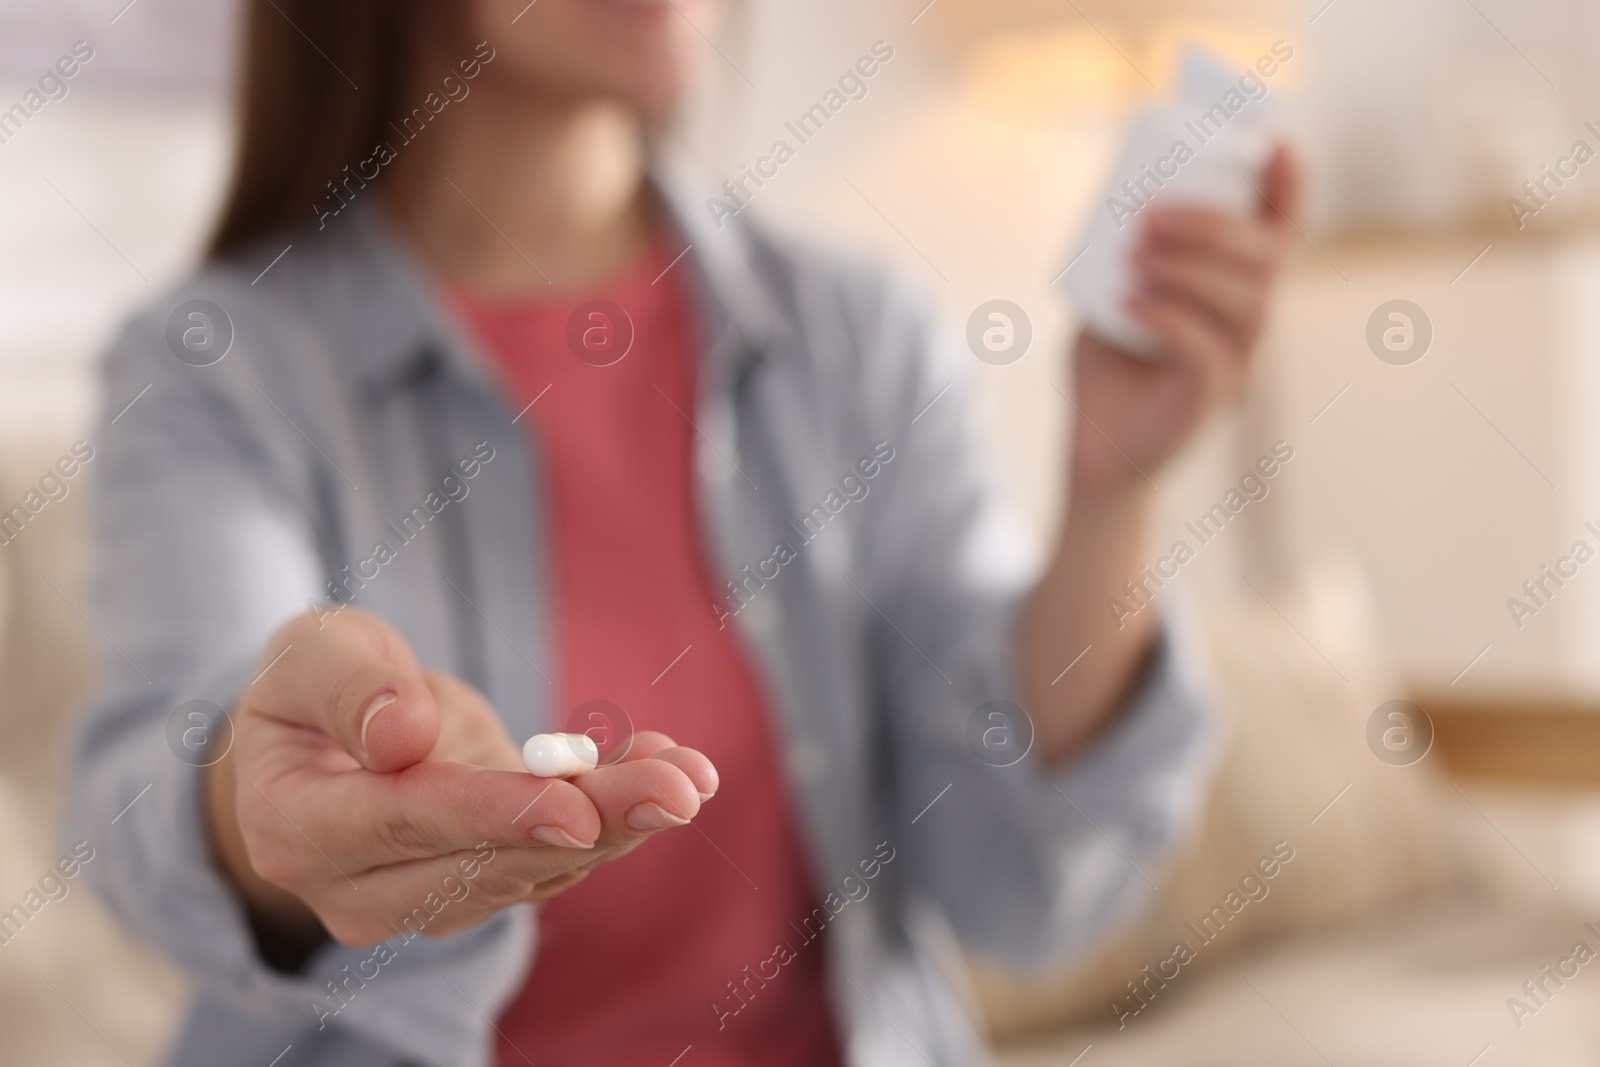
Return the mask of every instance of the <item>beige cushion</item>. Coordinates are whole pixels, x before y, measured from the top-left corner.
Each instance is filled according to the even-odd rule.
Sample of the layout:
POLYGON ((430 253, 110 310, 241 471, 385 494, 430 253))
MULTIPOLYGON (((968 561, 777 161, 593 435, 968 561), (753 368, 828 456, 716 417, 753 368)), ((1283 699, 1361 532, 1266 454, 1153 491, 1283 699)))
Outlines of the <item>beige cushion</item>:
POLYGON ((1173 1000, 1117 1029, 1115 1025, 1064 1031, 1006 1046, 996 1058, 1001 1067, 1066 1067, 1090 1044, 1093 1048, 1076 1067, 1330 1067, 1394 1067, 1420 1065, 1459 1067, 1576 1067, 1600 1063, 1600 1034, 1592 1022, 1600 1013, 1600 985, 1585 977, 1569 983, 1519 1031, 1504 1006, 1507 997, 1568 949, 1582 926, 1586 909, 1567 911, 1540 909, 1513 910, 1488 901, 1445 897, 1388 906, 1350 923, 1254 943, 1207 970, 1205 978, 1175 991, 1173 1000))
MULTIPOLYGON (((1354 567, 1320 567, 1299 591, 1265 589, 1271 605, 1246 587, 1247 600, 1206 623, 1216 694, 1233 730, 1197 837, 1164 877, 1157 897, 1135 922, 1094 953, 1050 974, 1020 974, 977 958, 971 964, 978 998, 995 1038, 1002 1040, 1072 1024, 1116 1022, 1115 1000, 1132 1010, 1140 1005, 1125 983, 1144 980, 1143 968, 1177 974, 1172 984, 1184 984, 1240 946, 1257 938, 1353 915, 1379 902, 1417 895, 1462 870, 1443 842, 1449 791, 1429 757, 1407 768, 1381 762, 1366 745, 1366 720, 1380 703, 1403 695, 1375 652, 1369 607, 1354 567), (1272 877, 1245 885, 1260 900, 1249 900, 1239 884, 1281 840, 1294 854, 1272 877), (1194 953, 1193 961, 1164 964, 1180 940, 1194 953), (1229 918, 1213 918, 1206 943, 1195 931, 1218 904, 1229 918)), ((1152 982, 1149 1013, 1159 1010, 1163 988, 1152 982)))
MULTIPOLYGON (((0 950, 0 1063, 70 1063, 84 1067, 122 1067, 153 1062, 169 1039, 187 995, 177 970, 118 928, 88 886, 86 874, 39 888, 64 853, 55 839, 69 721, 93 683, 93 633, 76 612, 87 607, 81 581, 85 556, 86 480, 80 473, 65 498, 49 503, 10 543, 0 547, 0 720, 6 724, 8 743, 0 746, 0 911, 28 902, 30 891, 61 897, 41 906, 0 950)), ((0 499, 8 509, 71 447, 70 439, 0 439, 0 499)), ((103 838, 89 843, 100 853, 120 827, 107 825, 103 838)))

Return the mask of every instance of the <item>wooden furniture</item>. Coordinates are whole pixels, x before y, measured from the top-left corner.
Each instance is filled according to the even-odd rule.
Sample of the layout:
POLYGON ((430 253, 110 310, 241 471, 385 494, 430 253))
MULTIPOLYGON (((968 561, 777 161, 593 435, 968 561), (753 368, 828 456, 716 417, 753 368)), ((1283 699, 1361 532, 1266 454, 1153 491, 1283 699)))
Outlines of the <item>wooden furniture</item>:
POLYGON ((1435 736, 1433 757, 1437 757, 1452 777, 1558 788, 1600 786, 1600 703, 1559 696, 1532 694, 1460 694, 1444 692, 1422 693, 1414 697, 1434 722, 1435 736))

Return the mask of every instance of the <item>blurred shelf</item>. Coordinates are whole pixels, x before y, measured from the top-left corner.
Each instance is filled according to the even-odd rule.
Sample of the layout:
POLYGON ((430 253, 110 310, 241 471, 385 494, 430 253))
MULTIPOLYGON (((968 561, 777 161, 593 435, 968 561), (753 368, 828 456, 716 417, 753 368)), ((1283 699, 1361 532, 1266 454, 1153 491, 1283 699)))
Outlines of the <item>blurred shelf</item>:
POLYGON ((1424 691, 1415 698, 1433 720, 1435 732, 1434 751, 1453 777, 1559 788, 1600 785, 1600 699, 1550 694, 1441 693, 1424 691))
MULTIPOLYGON (((1476 215, 1449 226, 1424 226, 1401 224, 1332 228, 1308 231, 1309 237, 1321 251, 1337 260, 1339 254, 1450 253, 1463 248, 1479 250, 1489 243, 1502 250, 1519 249, 1529 251, 1554 247, 1573 241, 1590 241, 1600 236, 1600 213, 1574 213, 1543 222, 1534 222, 1519 232, 1505 214, 1501 212, 1476 215)), ((1301 241, 1295 255, 1306 262, 1322 263, 1316 252, 1301 241)))

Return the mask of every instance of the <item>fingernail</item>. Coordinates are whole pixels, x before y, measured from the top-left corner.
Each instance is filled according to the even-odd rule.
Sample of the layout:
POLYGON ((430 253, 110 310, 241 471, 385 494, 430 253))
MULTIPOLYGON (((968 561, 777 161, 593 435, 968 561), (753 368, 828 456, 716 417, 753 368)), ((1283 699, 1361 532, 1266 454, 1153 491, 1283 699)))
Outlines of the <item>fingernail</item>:
POLYGON ((689 820, 670 813, 660 805, 654 802, 645 802, 635 806, 628 811, 626 818, 627 824, 634 829, 646 831, 662 830, 687 824, 689 820))
POLYGON ((360 729, 360 742, 363 752, 367 751, 367 740, 369 728, 373 720, 382 710, 396 702, 398 698, 396 694, 391 692, 385 692, 374 697, 363 713, 360 729))
POLYGON ((536 840, 549 845, 560 847, 580 849, 590 849, 594 848, 594 842, 583 842, 561 828, 553 825, 542 825, 533 828, 530 832, 530 836, 536 840))
POLYGON ((716 794, 714 793, 698 793, 699 800, 703 803, 713 798, 716 794))

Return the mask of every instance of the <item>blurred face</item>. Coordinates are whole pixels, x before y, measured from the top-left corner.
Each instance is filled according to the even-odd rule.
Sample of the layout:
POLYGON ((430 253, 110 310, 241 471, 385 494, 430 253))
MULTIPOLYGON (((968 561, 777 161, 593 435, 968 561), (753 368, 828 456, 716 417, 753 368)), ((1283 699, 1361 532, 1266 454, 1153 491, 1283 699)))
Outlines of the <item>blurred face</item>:
POLYGON ((673 108, 689 87, 709 46, 701 34, 715 36, 722 11, 722 0, 536 0, 474 0, 468 7, 473 41, 488 39, 496 49, 496 58, 484 72, 537 93, 574 97, 602 97, 614 99, 647 117, 659 117, 673 108))

